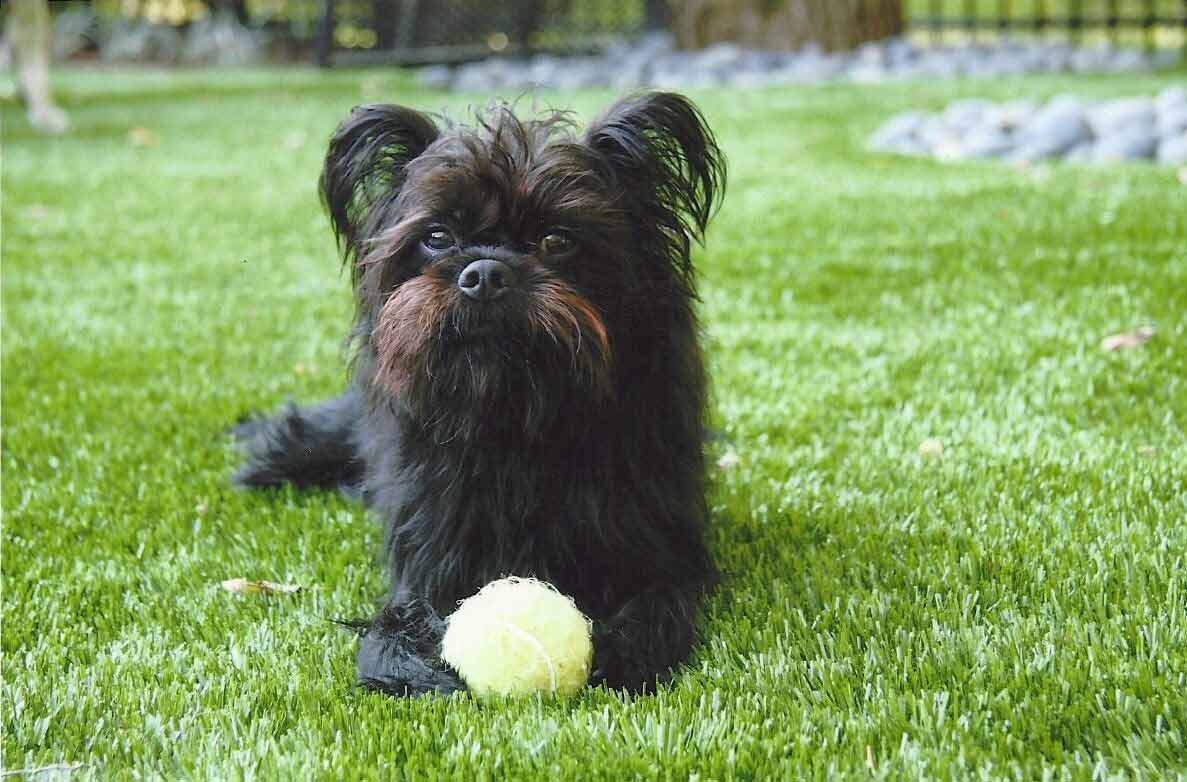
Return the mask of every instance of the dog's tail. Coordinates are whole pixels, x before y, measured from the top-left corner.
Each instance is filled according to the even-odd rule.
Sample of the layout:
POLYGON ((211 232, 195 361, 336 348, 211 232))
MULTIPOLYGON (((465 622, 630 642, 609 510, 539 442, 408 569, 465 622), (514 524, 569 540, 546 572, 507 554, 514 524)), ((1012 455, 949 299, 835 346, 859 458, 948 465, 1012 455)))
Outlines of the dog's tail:
POLYGON ((355 432, 362 410, 362 396, 353 388, 341 396, 317 404, 301 407, 291 403, 273 417, 246 417, 232 429, 232 433, 246 451, 247 459, 233 477, 233 483, 246 488, 273 487, 288 484, 301 488, 325 487, 339 489, 352 494, 357 493, 365 466, 358 449, 355 432))

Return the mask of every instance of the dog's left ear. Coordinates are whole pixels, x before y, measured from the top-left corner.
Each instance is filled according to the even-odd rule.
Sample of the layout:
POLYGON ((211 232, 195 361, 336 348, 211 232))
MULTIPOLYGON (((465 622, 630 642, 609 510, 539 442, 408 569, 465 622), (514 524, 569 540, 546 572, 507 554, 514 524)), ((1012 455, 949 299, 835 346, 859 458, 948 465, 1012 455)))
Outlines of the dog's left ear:
POLYGON ((362 241, 369 236, 384 208, 394 200, 403 184, 407 165, 422 153, 439 136, 439 130, 429 116, 409 108, 388 104, 371 104, 356 107, 338 127, 330 141, 319 182, 321 197, 329 215, 336 235, 348 259, 363 253, 362 241))
POLYGON ((689 246, 692 239, 700 240, 723 194, 726 178, 725 159, 701 113, 689 99, 675 93, 651 92, 627 98, 612 106, 586 133, 585 144, 604 160, 615 181, 628 198, 642 200, 635 205, 657 222, 660 229, 675 246, 686 272, 689 246))

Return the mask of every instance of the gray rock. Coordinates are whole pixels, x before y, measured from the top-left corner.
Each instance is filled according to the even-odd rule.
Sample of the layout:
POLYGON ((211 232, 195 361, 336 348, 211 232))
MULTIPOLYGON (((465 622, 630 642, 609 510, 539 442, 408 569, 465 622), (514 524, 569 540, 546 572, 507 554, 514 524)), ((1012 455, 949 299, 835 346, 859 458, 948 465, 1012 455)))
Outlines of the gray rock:
POLYGON ((634 40, 616 42, 608 46, 603 54, 609 62, 623 62, 629 60, 639 60, 648 61, 659 55, 676 50, 673 34, 664 31, 647 32, 634 40))
POLYGON ((981 159, 1002 157, 1011 151, 1014 147, 1014 142, 1010 134, 993 125, 983 125, 968 133, 961 143, 962 157, 972 159, 981 159))
POLYGON ((823 54, 813 50, 805 50, 771 73, 775 82, 782 83, 814 84, 835 80, 845 69, 846 63, 841 57, 823 54))
POLYGON ((774 81, 772 75, 768 73, 752 70, 748 70, 737 73, 730 79, 730 85, 743 88, 756 88, 769 86, 778 82, 774 81))
POLYGON ((918 50, 904 37, 895 37, 884 40, 885 62, 883 63, 894 69, 898 69, 915 61, 918 56, 918 50))
POLYGON ((1165 165, 1172 165, 1176 166, 1187 165, 1187 132, 1179 136, 1163 139, 1157 149, 1157 161, 1165 165))
POLYGON ((695 59, 690 64, 691 68, 712 74, 720 78, 724 77, 744 60, 746 53, 738 45, 731 43, 718 43, 708 47, 696 54, 695 59))
POLYGON ((1118 49, 1112 53, 1105 66, 1105 70, 1115 73, 1138 73, 1150 70, 1150 64, 1145 54, 1137 49, 1118 49))
POLYGON ((1068 163, 1077 164, 1083 164, 1092 162, 1094 158, 1095 142, 1084 142, 1071 149, 1065 154, 1064 161, 1068 163))
POLYGON ((1061 96, 1053 100, 1036 114, 1019 131, 1017 140, 1016 159, 1030 161, 1050 159, 1059 156, 1081 143, 1091 139, 1092 135, 1081 102, 1068 96, 1061 96))
POLYGON ((1061 45, 1054 45, 1047 47, 1036 47, 1032 57, 1035 64, 1035 71, 1040 72, 1061 73, 1071 70, 1075 50, 1070 47, 1061 45))
POLYGON ((549 54, 541 54, 533 58, 528 65, 526 77, 533 86, 548 87, 554 83, 561 68, 565 65, 565 59, 549 54))
POLYGON ((1155 52, 1150 59, 1150 68, 1156 70, 1160 70, 1173 68, 1179 65, 1181 61, 1181 56, 1178 50, 1172 49, 1162 49, 1155 52))
POLYGON ((954 79, 962 74, 962 66, 958 57, 947 51, 941 50, 925 54, 918 64, 917 69, 921 78, 954 79))
POLYGON ((889 58, 887 50, 881 41, 870 41, 861 44, 854 52, 853 56, 857 64, 865 66, 871 66, 882 68, 889 64, 889 58))
POLYGON ((244 65, 258 62, 262 57, 262 43, 261 36, 245 27, 230 13, 221 13, 208 16, 191 24, 187 30, 180 56, 182 62, 192 65, 244 65))
POLYGON ((1032 119, 1039 108, 1038 104, 1030 100, 1020 99, 993 106, 985 112, 985 122, 1001 130, 1012 132, 1024 126, 1032 119))
POLYGON ((1164 111, 1160 111, 1157 119, 1156 132, 1161 137, 1167 137, 1176 135, 1187 130, 1187 103, 1180 105, 1171 105, 1164 111))
POLYGON ((608 83, 609 72, 600 58, 589 57, 581 58, 573 57, 567 59, 557 68, 555 76, 548 86, 560 89, 579 89, 597 86, 602 86, 608 83))
POLYGON ((851 82, 858 84, 868 84, 873 85, 885 83, 890 78, 891 72, 885 67, 878 64, 857 63, 848 70, 848 77, 851 82))
POLYGON ((932 154, 932 149, 918 139, 913 137, 908 137, 896 141, 879 150, 883 152, 908 156, 926 157, 932 154))
POLYGON ((176 29, 171 26, 162 24, 152 24, 140 21, 129 21, 121 18, 118 22, 113 23, 106 41, 100 50, 100 55, 103 60, 109 62, 165 63, 170 64, 178 61, 182 46, 182 38, 176 29))
POLYGON ((1159 113, 1181 106, 1187 106, 1187 87, 1179 85, 1175 85, 1162 89, 1154 99, 1155 107, 1159 113))
POLYGON ((967 76, 974 78, 988 79, 997 77, 1022 75, 1039 70, 1024 58, 1018 58, 1004 52, 993 52, 982 58, 972 60, 965 65, 965 72, 967 76))
POLYGON ((988 112, 996 108, 992 102, 982 99, 965 99, 953 102, 941 113, 941 117, 947 127, 958 132, 967 131, 982 123, 988 112))
POLYGON ((452 84, 453 89, 465 92, 485 92, 500 89, 506 86, 509 80, 510 70, 504 61, 492 58, 488 60, 465 64, 457 68, 452 84))
POLYGON ((648 67, 646 63, 635 63, 615 70, 609 74, 609 85, 621 91, 634 90, 648 85, 648 67))
POLYGON ((1054 96, 1041 108, 1054 110, 1077 109, 1084 111, 1087 107, 1085 99, 1078 95, 1070 93, 1061 93, 1054 96))
POLYGON ((908 140, 916 140, 916 134, 929 119, 929 115, 924 112, 914 111, 897 115, 886 122, 870 137, 868 144, 869 149, 889 151, 908 140))
POLYGON ((948 127, 940 116, 929 116, 920 126, 916 132, 917 138, 924 143, 927 147, 935 152, 944 151, 949 152, 958 148, 960 141, 960 134, 948 127))
POLYGON ((772 72, 784 67, 794 60, 795 54, 787 52, 750 52, 748 60, 748 64, 752 70, 767 72, 772 72))
POLYGON ((1149 129, 1154 127, 1157 115, 1154 99, 1146 97, 1134 97, 1107 101, 1090 108, 1087 114, 1089 124, 1097 137, 1104 137, 1117 134, 1127 129, 1136 127, 1149 129))
MULTIPOLYGON (((763 52, 744 49, 733 43, 720 43, 699 52, 677 52, 670 34, 661 33, 612 44, 597 58, 538 57, 526 64, 497 59, 462 66, 448 80, 442 71, 425 71, 421 84, 427 87, 476 91, 538 87, 572 89, 603 85, 627 90, 644 85, 676 89, 717 85, 756 86, 829 82, 839 80, 870 84, 909 79, 950 79, 965 76, 996 79, 1068 69, 1100 71, 1149 68, 1149 59, 1139 52, 1105 47, 1078 49, 1062 43, 1015 40, 989 46, 918 48, 902 37, 867 43, 850 52, 825 53, 819 45, 808 45, 796 53, 763 52)), ((966 129, 979 123, 971 115, 953 123, 955 128, 966 129)), ((1011 123, 998 119, 1003 130, 1023 123, 1019 120, 1011 123)))
POLYGON ((1109 71, 1113 60, 1113 55, 1111 47, 1094 47, 1092 48, 1081 48, 1071 54, 1068 64, 1070 70, 1079 73, 1088 73, 1109 71))
POLYGON ((423 89, 434 90, 447 90, 453 85, 454 69, 446 65, 434 65, 418 69, 416 76, 418 85, 423 89))
POLYGON ((1158 139, 1151 129, 1134 126, 1128 126, 1111 135, 1103 136, 1095 142, 1092 155, 1093 161, 1099 163, 1125 162, 1155 158, 1158 146, 1158 139))
POLYGON ((55 60, 65 60, 87 49, 90 45, 98 42, 99 30, 99 20, 89 7, 78 4, 63 10, 54 17, 52 33, 52 55, 55 60))

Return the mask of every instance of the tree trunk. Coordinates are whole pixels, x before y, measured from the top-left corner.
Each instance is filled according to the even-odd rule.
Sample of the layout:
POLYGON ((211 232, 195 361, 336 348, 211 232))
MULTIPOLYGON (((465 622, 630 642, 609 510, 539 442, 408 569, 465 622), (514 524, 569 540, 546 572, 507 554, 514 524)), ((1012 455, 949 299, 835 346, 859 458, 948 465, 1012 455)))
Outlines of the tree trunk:
POLYGON ((904 28, 902 0, 669 0, 672 8, 673 26, 678 45, 686 49, 698 49, 717 42, 730 41, 751 48, 774 50, 796 50, 813 41, 827 50, 850 49, 865 41, 875 40, 902 33, 904 28))

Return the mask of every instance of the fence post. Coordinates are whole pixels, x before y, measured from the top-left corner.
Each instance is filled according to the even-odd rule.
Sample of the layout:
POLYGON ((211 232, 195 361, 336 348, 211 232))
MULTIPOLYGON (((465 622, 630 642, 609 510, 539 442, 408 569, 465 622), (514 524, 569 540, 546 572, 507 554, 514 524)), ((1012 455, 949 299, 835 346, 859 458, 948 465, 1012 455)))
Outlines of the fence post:
POLYGON ((326 68, 331 65, 335 25, 334 0, 324 0, 323 14, 317 28, 314 49, 314 61, 320 67, 326 68))
POLYGON ((373 25, 376 35, 376 49, 389 50, 394 48, 396 39, 396 23, 395 0, 371 0, 373 25))
POLYGON ((1116 45, 1118 41, 1119 25, 1119 15, 1118 0, 1109 0, 1107 7, 1106 25, 1108 30, 1108 36, 1111 44, 1116 45))
POLYGON ((522 53, 530 54, 532 50, 532 44, 531 40, 538 27, 541 8, 542 3, 538 0, 522 0, 513 11, 512 26, 512 42, 518 44, 522 53))
POLYGON ((998 7, 998 27, 999 41, 1004 41, 1008 39, 1010 26, 1011 14, 1011 7, 1010 0, 999 0, 998 7))
POLYGON ((1145 47, 1148 53, 1153 53, 1155 49, 1156 16, 1154 0, 1146 0, 1144 5, 1145 11, 1145 17, 1143 21, 1143 25, 1145 36, 1145 47))
POLYGON ((667 30, 671 21, 671 11, 667 0, 645 0, 644 7, 644 28, 648 30, 667 30))
POLYGON ((407 50, 412 48, 415 40, 418 19, 419 5, 419 0, 402 0, 394 45, 396 50, 407 50))

